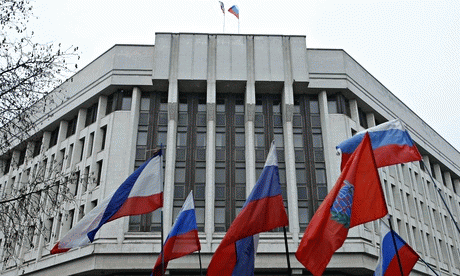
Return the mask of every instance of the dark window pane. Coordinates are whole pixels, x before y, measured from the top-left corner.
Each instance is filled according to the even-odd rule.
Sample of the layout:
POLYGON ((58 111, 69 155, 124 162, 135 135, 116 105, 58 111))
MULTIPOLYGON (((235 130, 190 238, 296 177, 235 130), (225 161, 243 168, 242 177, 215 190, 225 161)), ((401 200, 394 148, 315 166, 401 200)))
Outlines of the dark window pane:
POLYGON ((243 149, 238 149, 236 150, 235 151, 235 157, 236 161, 245 161, 245 150, 243 149))
POLYGON ((181 132, 177 133, 177 140, 176 142, 178 147, 182 146, 186 146, 187 144, 187 133, 184 133, 181 132))
POLYGON ((246 173, 245 169, 236 169, 235 172, 235 183, 245 183, 246 181, 246 173))
POLYGON ((130 110, 131 108, 131 102, 132 98, 130 97, 123 97, 122 99, 121 110, 130 110))
POLYGON ((196 146, 201 147, 207 146, 206 145, 206 133, 197 133, 196 136, 196 146))
POLYGON ((185 187, 182 185, 175 185, 174 190, 174 198, 177 199, 183 199, 185 196, 185 187))
POLYGON ((255 118, 254 121, 255 127, 264 127, 264 116, 261 114, 255 114, 255 118))
POLYGON ((244 147, 245 145, 245 134, 243 133, 236 133, 235 136, 235 147, 244 147))
POLYGON ((244 126, 244 115, 240 114, 236 114, 235 117, 235 126, 244 126))
POLYGON ((139 125, 148 125, 149 121, 149 114, 147 113, 140 113, 139 116, 139 125))
POLYGON ((225 126, 226 122, 226 120, 225 113, 217 113, 216 116, 216 125, 219 126, 225 126))
MULTIPOLYGON (((319 105, 318 101, 314 100, 310 100, 310 113, 319 113, 319 105)), ((330 113, 330 110, 329 111, 330 113)))
POLYGON ((216 161, 225 161, 225 150, 223 149, 216 149, 216 161))
POLYGON ((225 208, 216 208, 215 211, 215 223, 220 224, 221 224, 225 223, 225 208))
POLYGON ((338 103, 334 100, 328 100, 328 111, 330 114, 334 114, 338 113, 337 104, 338 103))
POLYGON ((225 169, 216 169, 215 174, 215 182, 218 183, 225 183, 226 181, 226 174, 225 169))
POLYGON ((299 200, 307 200, 308 198, 307 188, 305 187, 297 187, 298 197, 299 200))
POLYGON ((205 161, 206 159, 206 149, 202 148, 200 148, 195 151, 197 152, 196 157, 197 161, 205 161))
POLYGON ((319 116, 311 116, 311 123, 312 127, 321 127, 321 121, 319 116))
POLYGON ((145 147, 137 147, 136 152, 136 159, 139 160, 145 160, 146 158, 146 154, 145 156, 146 151, 145 147))
POLYGON ((302 127, 302 119, 300 115, 294 115, 293 118, 293 127, 302 127))
POLYGON ((204 168, 200 168, 195 170, 195 183, 203 183, 205 182, 206 170, 204 168))
POLYGON ((196 119, 198 127, 199 126, 206 126, 207 118, 206 119, 206 114, 197 114, 196 119))
POLYGON ((234 188, 236 189, 236 194, 235 192, 236 196, 235 194, 237 200, 245 200, 246 198, 246 192, 245 194, 246 188, 243 186, 242 188, 241 186, 239 187, 234 188))
POLYGON ((175 173, 175 182, 178 183, 185 183, 185 168, 176 168, 175 173))
POLYGON ((142 97, 141 99, 140 106, 140 110, 144 111, 148 111, 150 108, 150 98, 146 98, 142 97))
POLYGON ((226 198, 225 193, 225 186, 216 186, 216 191, 215 189, 216 195, 216 199, 221 200, 226 198))
POLYGON ((324 162, 324 157, 323 150, 315 150, 314 153, 315 162, 324 162))
POLYGON ((147 139, 148 133, 146 132, 138 132, 137 143, 137 145, 145 145, 143 146, 147 145, 147 139))
POLYGON ((327 187, 325 186, 318 186, 317 189, 318 194, 318 198, 319 200, 323 200, 327 195, 327 187))
POLYGON ((304 162, 305 160, 305 155, 304 150, 295 150, 295 161, 298 162, 304 162))
POLYGON ((180 113, 178 116, 178 125, 184 125, 184 126, 188 125, 188 114, 184 113, 180 113))
POLYGON ((256 161, 264 161, 265 159, 265 157, 264 150, 256 149, 255 151, 256 157, 256 161))
POLYGON ((326 174, 324 169, 317 169, 315 170, 316 174, 316 182, 319 183, 326 183, 326 174))
POLYGON ((159 125, 167 125, 168 121, 167 113, 159 113, 159 125))
POLYGON ((322 135, 320 134, 314 134, 312 135, 313 141, 313 147, 322 147, 322 135))
POLYGON ((282 116, 280 115, 274 115, 273 118, 274 122, 274 126, 277 127, 282 127, 282 116))
POLYGON ((306 183, 306 173, 305 169, 301 168, 300 169, 296 169, 296 175, 297 183, 306 183))
POLYGON ((195 200, 204 200, 205 198, 205 185, 195 185, 195 200))

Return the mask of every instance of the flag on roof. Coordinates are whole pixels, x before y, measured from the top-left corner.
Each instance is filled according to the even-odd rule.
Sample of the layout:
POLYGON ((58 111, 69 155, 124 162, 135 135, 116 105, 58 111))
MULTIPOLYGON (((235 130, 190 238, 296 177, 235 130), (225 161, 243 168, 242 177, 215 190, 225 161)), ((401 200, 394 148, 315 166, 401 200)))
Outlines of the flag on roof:
POLYGON ((391 165, 422 160, 421 156, 415 144, 399 119, 393 120, 365 130, 356 134, 352 137, 340 143, 337 147, 342 153, 342 157, 341 170, 343 168, 350 157, 362 140, 365 133, 369 133, 373 148, 376 162, 378 168, 391 165))
POLYGON ((405 276, 409 275, 409 274, 419 258, 419 256, 397 233, 393 231, 381 220, 380 222, 381 234, 381 240, 380 257, 375 271, 374 276, 382 276, 399 275, 401 274, 397 256, 396 252, 398 252, 400 258, 403 275, 405 276), (395 249, 395 244, 393 238, 394 237, 396 244, 397 251, 395 249))
POLYGON ((219 1, 220 7, 223 13, 225 14, 225 12, 224 3, 221 1, 219 1))
POLYGON ((177 217, 171 230, 164 243, 163 250, 159 255, 151 275, 154 276, 161 276, 163 271, 165 271, 169 261, 179 258, 201 249, 200 241, 199 241, 196 221, 195 210, 192 191, 191 191, 185 201, 177 217), (162 266, 162 261, 164 262, 162 266))
POLYGON ((121 217, 126 216, 137 215, 149 213, 163 206, 163 180, 161 156, 163 151, 159 150, 154 156, 147 161, 125 180, 116 191, 106 198, 86 215, 64 236, 55 244, 50 253, 53 254, 65 252, 72 248, 86 245, 92 242, 98 230, 106 223, 121 217))
POLYGON ((288 225, 288 220, 282 197, 280 184, 276 148, 274 143, 272 143, 264 168, 257 182, 239 214, 232 223, 226 234, 213 256, 208 268, 208 276, 254 275, 254 263, 257 246, 257 234, 263 232, 269 231, 275 228, 288 225))
POLYGON ((336 183, 312 218, 305 232, 295 255, 298 260, 315 276, 322 275, 334 252, 341 247, 347 236, 349 228, 378 219, 384 216, 388 213, 383 191, 381 185, 373 154, 371 143, 369 138, 369 134, 366 133, 361 143, 350 158, 350 160, 345 167, 336 183))
POLYGON ((233 5, 228 11, 234 15, 239 19, 239 10, 237 6, 235 5, 233 5))

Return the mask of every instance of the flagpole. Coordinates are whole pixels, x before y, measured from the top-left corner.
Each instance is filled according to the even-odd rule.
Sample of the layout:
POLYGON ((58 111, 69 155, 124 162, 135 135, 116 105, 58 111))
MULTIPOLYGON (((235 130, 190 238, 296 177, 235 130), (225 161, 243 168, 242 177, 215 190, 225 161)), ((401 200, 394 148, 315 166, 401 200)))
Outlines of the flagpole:
POLYGON ((398 262, 401 275, 402 276, 404 276, 404 274, 400 258, 397 246, 395 237, 395 233, 393 229, 392 224, 391 217, 388 217, 389 224, 392 237, 395 250, 398 262))
POLYGON ((419 258, 432 272, 437 276, 439 276, 439 274, 437 274, 435 270, 432 270, 434 269, 419 256, 419 258))
POLYGON ((436 186, 436 189, 442 200, 453 222, 456 227, 458 232, 460 233, 460 229, 458 225, 453 216, 453 215, 450 210, 441 193, 441 189, 437 187, 437 186, 431 174, 428 169, 425 165, 423 160, 420 160, 420 162, 425 170, 428 174, 430 177, 432 181, 434 186, 436 186))
POLYGON ((225 33, 225 13, 223 13, 223 33, 225 33))
POLYGON ((287 235, 286 228, 287 227, 283 226, 284 237, 285 243, 286 256, 287 260, 288 271, 288 275, 291 276, 292 276, 292 271, 290 263, 289 252, 288 248, 287 235))
POLYGON ((199 258, 200 270, 200 276, 204 275, 202 273, 202 265, 201 254, 201 250, 198 250, 199 254, 199 258))
POLYGON ((161 210, 161 259, 162 257, 161 264, 161 275, 163 276, 165 275, 164 266, 164 238, 163 221, 163 210, 161 210))

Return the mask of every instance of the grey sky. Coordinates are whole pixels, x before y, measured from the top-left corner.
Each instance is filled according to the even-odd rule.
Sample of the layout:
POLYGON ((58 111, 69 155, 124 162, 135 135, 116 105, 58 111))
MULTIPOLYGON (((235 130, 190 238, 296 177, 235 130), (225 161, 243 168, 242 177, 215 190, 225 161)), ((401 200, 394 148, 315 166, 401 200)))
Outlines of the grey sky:
MULTIPOLYGON (((458 150, 460 149, 460 0, 446 1, 305 1, 245 0, 225 1, 226 10, 236 3, 240 10, 240 34, 261 34, 306 35, 308 48, 342 48, 458 150)), ((143 0, 90 0, 48 0, 34 2, 36 19, 31 22, 36 35, 42 42, 60 42, 67 46, 79 46, 82 59, 77 63, 80 69, 115 44, 154 44, 155 32, 187 32, 222 33, 224 17, 217 0, 180 0, 175 1, 143 0)), ((227 11, 225 18, 225 33, 238 33, 238 19, 227 11)))

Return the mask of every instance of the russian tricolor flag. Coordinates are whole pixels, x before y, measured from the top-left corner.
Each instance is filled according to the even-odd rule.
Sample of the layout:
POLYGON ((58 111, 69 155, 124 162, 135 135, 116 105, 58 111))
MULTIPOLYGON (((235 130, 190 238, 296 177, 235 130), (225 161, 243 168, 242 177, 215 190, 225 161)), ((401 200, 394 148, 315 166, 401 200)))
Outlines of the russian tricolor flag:
POLYGON ((169 261, 184 256, 201 249, 200 240, 199 242, 196 220, 194 204, 192 191, 191 191, 184 203, 176 219, 172 229, 164 243, 163 252, 159 255, 151 275, 156 276, 161 276, 163 271, 165 271, 169 261))
POLYGON ((405 276, 409 275, 409 274, 419 258, 419 255, 397 234, 393 231, 382 221, 380 221, 381 229, 381 241, 380 258, 377 267, 375 271, 374 276, 380 276, 401 275, 401 272, 397 257, 396 252, 398 252, 400 258, 403 275, 405 276), (395 242, 397 250, 395 248, 395 242), (393 236, 395 240, 394 243, 393 236))
POLYGON ((153 211, 163 206, 163 188, 162 157, 162 152, 160 149, 152 158, 147 161, 123 182, 120 187, 82 218, 53 248, 50 253, 53 254, 65 252, 72 248, 86 245, 92 242, 98 230, 106 223, 121 217, 126 216, 145 214, 153 211))
POLYGON ((269 231, 275 228, 288 225, 288 218, 284 207, 279 180, 279 172, 275 144, 272 143, 264 168, 256 184, 240 212, 231 225, 222 241, 213 256, 208 268, 207 276, 211 276, 215 275, 219 276, 232 275, 254 275, 254 262, 257 245, 257 234, 263 232, 269 231))
POLYGON ((404 128, 399 118, 391 121, 387 122, 360 132, 339 144, 336 148, 342 152, 342 158, 341 169, 343 169, 351 155, 359 145, 363 138, 365 133, 369 133, 376 162, 378 168, 386 166, 414 161, 418 161, 422 159, 420 154, 416 146, 412 140, 408 132, 404 128))
POLYGON ((228 11, 234 15, 239 19, 239 10, 237 6, 235 5, 233 5, 228 11))

